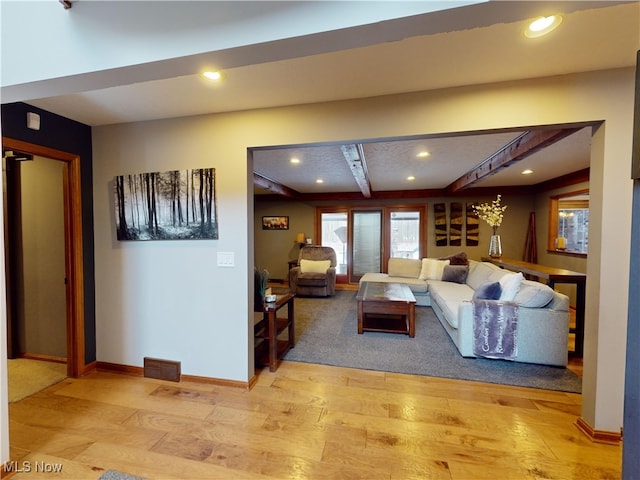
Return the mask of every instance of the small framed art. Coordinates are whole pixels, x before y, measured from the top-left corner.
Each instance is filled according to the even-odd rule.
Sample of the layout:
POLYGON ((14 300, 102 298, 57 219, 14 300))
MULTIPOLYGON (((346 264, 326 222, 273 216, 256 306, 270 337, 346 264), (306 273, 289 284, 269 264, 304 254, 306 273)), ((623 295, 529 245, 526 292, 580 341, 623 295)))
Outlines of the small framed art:
POLYGON ((289 216, 262 216, 262 230, 289 230, 289 216))

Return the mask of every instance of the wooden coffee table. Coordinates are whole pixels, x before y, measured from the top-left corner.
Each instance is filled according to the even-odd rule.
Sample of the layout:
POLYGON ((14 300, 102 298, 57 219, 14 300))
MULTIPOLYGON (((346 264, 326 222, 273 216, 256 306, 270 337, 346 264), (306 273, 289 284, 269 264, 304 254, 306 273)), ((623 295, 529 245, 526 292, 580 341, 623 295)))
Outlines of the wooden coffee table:
POLYGON ((415 334, 415 307, 416 299, 408 286, 400 283, 363 282, 360 286, 357 296, 358 306, 358 335, 366 331, 372 331, 407 334, 413 338, 415 334))

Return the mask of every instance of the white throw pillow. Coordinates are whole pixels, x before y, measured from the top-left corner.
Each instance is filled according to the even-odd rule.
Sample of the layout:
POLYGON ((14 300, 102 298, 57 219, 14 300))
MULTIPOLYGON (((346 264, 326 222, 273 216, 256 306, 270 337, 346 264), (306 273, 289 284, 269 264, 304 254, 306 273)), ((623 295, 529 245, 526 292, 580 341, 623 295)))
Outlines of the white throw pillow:
POLYGON ((555 291, 548 286, 542 283, 524 279, 521 284, 518 292, 513 301, 520 306, 532 308, 538 308, 546 306, 554 297, 555 291))
POLYGON ((328 270, 331 265, 331 260, 320 260, 316 261, 312 260, 302 259, 300 261, 300 269, 301 273, 324 273, 328 270))
POLYGON ((448 260, 441 260, 429 258, 422 258, 422 268, 420 274, 419 279, 424 280, 441 280, 445 266, 449 265, 450 261, 448 260))
POLYGON ((500 284, 502 289, 502 293, 500 297, 500 301, 513 301, 519 290, 523 279, 523 273, 519 272, 517 273, 512 273, 506 274, 499 279, 500 284))
POLYGON ((419 259, 410 259, 391 257, 388 262, 388 275, 395 277, 414 278, 412 279, 418 278, 421 270, 422 264, 419 259))

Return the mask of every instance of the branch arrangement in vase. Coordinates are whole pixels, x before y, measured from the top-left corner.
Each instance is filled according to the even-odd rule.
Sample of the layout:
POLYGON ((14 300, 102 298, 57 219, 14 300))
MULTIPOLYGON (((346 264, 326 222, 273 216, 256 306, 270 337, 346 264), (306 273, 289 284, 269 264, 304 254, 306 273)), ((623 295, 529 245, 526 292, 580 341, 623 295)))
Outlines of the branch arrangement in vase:
POLYGON ((497 235, 497 230, 503 221, 504 212, 507 208, 507 205, 501 205, 501 195, 497 195, 497 199, 489 203, 485 203, 472 206, 479 218, 486 222, 493 230, 493 235, 497 235))

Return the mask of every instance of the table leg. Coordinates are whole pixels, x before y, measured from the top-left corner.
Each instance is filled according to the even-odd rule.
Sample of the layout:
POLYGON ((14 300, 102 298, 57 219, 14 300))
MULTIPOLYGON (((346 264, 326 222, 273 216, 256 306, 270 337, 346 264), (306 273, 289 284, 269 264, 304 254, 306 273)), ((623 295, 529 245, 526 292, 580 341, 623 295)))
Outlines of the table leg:
POLYGON ((415 335, 415 304, 411 303, 409 306, 408 323, 409 321, 409 337, 414 339, 415 335))
POLYGON ((575 337, 575 345, 573 355, 580 358, 583 358, 584 336, 585 308, 586 293, 585 292, 586 286, 584 282, 566 282, 549 280, 547 284, 553 289, 556 283, 576 284, 576 328, 570 331, 570 333, 574 333, 575 337))
POLYGON ((277 353, 278 348, 277 339, 277 326, 276 321, 277 313, 276 309, 269 309, 268 316, 268 325, 269 333, 268 331, 269 364, 269 368, 271 372, 275 372, 277 369, 277 360, 278 362, 277 353))
POLYGON ((288 328, 288 332, 289 344, 290 348, 294 348, 295 344, 295 333, 294 302, 294 298, 292 297, 288 303, 288 321, 289 323, 288 328))
POLYGON ((358 300, 357 306, 358 314, 357 312, 358 320, 358 334, 363 334, 363 302, 360 300, 358 300))

